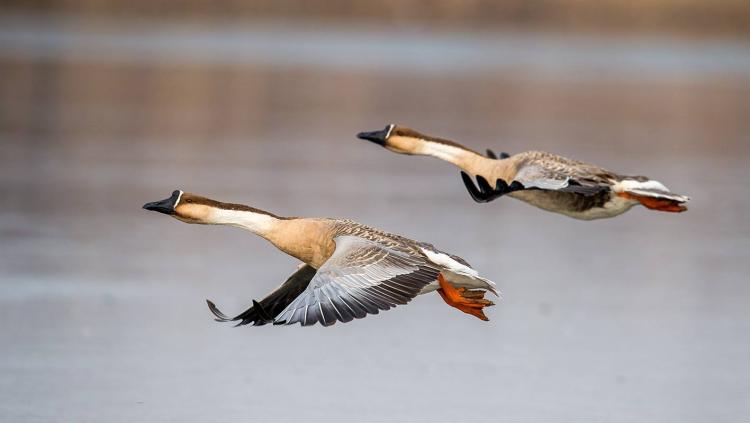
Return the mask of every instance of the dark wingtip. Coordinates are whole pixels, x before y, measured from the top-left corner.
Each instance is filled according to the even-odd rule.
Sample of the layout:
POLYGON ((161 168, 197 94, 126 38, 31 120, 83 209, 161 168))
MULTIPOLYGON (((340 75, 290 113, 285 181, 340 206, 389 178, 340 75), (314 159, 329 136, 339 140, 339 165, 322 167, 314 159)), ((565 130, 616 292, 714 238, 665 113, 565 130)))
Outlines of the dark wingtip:
POLYGON ((483 176, 479 175, 476 176, 476 186, 470 175, 464 172, 461 172, 461 176, 465 186, 471 196, 476 202, 483 203, 490 202, 502 196, 512 192, 526 189, 524 185, 517 181, 513 181, 510 185, 502 179, 497 179, 495 186, 493 188, 483 176))
POLYGON ((463 182, 471 197, 474 201, 478 203, 482 203, 487 202, 483 195, 478 188, 474 185, 474 181, 472 180, 471 176, 466 173, 462 171, 461 175, 463 182))
POLYGON ((216 318, 215 320, 221 322, 227 322, 232 320, 218 309, 215 304, 211 301, 207 299, 206 300, 209 309, 216 318))
POLYGON ((497 154, 492 150, 488 148, 487 150, 486 148, 486 156, 491 159, 500 160, 509 158, 510 156, 511 155, 506 152, 500 152, 499 156, 498 154, 497 154))
POLYGON ((510 185, 509 184, 509 189, 512 191, 516 191, 523 190, 526 188, 525 187, 521 182, 517 181, 512 181, 510 185))
POLYGON ((253 307, 258 313, 261 319, 266 323, 271 322, 274 320, 272 316, 270 316, 266 309, 257 301, 253 299, 253 307))
POLYGON ((477 184, 481 192, 488 194, 492 192, 493 192, 493 188, 483 176, 479 175, 476 176, 477 184))

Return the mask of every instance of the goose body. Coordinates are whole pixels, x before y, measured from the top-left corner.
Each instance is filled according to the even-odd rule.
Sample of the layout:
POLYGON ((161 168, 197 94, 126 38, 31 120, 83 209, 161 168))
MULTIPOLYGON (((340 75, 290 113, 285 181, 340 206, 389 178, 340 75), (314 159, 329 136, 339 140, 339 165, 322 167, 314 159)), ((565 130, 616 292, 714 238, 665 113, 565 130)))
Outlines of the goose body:
POLYGON ((455 142, 422 134, 411 129, 395 125, 390 125, 381 131, 358 133, 359 138, 374 142, 392 151, 403 154, 432 156, 454 164, 462 170, 462 178, 472 198, 478 202, 489 202, 505 194, 545 210, 584 220, 614 217, 627 211, 634 206, 640 204, 650 209, 671 212, 681 212, 687 210, 686 204, 690 197, 673 193, 661 183, 644 176, 629 176, 616 173, 601 167, 541 151, 530 151, 512 155, 504 153, 497 157, 490 149, 486 157, 455 142), (475 186, 472 176, 476 177, 477 185, 475 186))
POLYGON ((318 323, 328 326, 338 322, 346 322, 405 304, 418 295, 438 291, 447 304, 487 321, 482 309, 493 303, 483 298, 486 290, 497 294, 494 283, 482 277, 461 258, 438 250, 434 246, 343 219, 282 217, 241 204, 224 203, 176 190, 170 198, 144 205, 146 209, 167 214, 188 223, 227 225, 246 229, 268 240, 280 250, 302 261, 301 266, 278 288, 244 312, 232 318, 227 317, 209 300, 209 307, 219 321, 237 321, 238 325, 291 324, 312 325, 318 323))

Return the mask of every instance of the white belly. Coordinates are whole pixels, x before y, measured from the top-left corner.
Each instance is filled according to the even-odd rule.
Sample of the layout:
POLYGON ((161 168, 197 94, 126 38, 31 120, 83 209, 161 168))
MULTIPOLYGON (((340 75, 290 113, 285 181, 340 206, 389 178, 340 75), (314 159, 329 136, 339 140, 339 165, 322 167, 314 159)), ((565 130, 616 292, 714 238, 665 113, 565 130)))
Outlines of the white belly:
POLYGON ((621 214, 627 211, 635 205, 639 204, 637 201, 617 196, 613 196, 611 200, 604 204, 604 207, 595 207, 582 212, 563 213, 571 217, 584 220, 590 220, 613 217, 621 214))
POLYGON ((560 201, 559 197, 544 191, 529 190, 527 191, 520 191, 509 194, 512 197, 547 211, 563 214, 570 217, 583 220, 590 220, 613 217, 623 213, 627 211, 635 205, 640 203, 634 200, 621 197, 614 195, 601 207, 594 207, 581 211, 570 208, 568 203, 560 201))

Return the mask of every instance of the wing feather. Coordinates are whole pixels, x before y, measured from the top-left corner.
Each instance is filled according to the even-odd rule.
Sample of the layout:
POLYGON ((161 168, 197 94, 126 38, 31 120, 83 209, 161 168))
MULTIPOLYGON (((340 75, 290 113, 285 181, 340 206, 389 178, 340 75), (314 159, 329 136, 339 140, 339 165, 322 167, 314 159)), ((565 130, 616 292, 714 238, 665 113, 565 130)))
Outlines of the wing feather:
POLYGON ((346 322, 408 303, 413 298, 428 284, 436 280, 439 271, 424 258, 374 241, 351 235, 335 237, 336 248, 333 255, 322 265, 303 292, 275 317, 274 324, 300 324, 307 326, 319 323, 325 326, 332 325, 337 321, 346 322))
POLYGON ((228 317, 217 308, 213 302, 207 300, 209 308, 216 318, 215 320, 224 322, 229 321, 239 321, 238 326, 249 324, 251 323, 257 326, 273 322, 273 318, 281 311, 285 309, 288 305, 304 291, 316 273, 316 269, 308 265, 303 265, 280 286, 260 301, 253 301, 253 306, 233 318, 228 317))
POLYGON ((536 163, 524 165, 519 169, 514 179, 522 184, 527 189, 534 188, 544 190, 548 190, 568 192, 589 196, 610 190, 610 186, 604 175, 600 178, 592 177, 592 175, 587 176, 577 175, 569 169, 559 166, 553 166, 536 163))

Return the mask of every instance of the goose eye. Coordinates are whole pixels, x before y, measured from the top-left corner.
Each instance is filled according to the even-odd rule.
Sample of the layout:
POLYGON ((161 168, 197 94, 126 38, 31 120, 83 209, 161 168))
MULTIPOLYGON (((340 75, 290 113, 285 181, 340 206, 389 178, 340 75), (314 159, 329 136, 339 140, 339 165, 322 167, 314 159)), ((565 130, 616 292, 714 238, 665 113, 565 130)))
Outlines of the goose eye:
POLYGON ((191 203, 194 201, 192 199, 188 199, 187 198, 186 203, 191 203))

